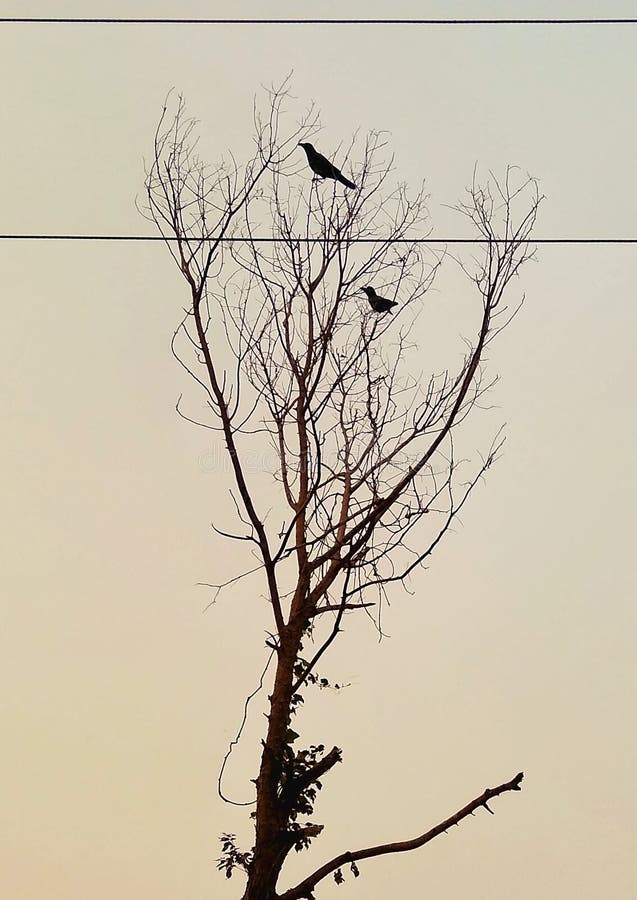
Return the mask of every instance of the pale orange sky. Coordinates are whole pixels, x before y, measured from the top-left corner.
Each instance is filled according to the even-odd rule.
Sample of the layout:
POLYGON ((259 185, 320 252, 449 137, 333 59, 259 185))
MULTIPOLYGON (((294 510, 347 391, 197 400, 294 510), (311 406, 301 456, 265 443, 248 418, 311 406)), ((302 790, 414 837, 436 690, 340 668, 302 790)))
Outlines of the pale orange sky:
MULTIPOLYGON (((10 900, 192 900, 240 897, 241 880, 226 881, 214 868, 221 830, 252 836, 245 811, 225 806, 216 796, 217 769, 264 662, 263 631, 268 619, 256 581, 227 595, 203 615, 209 594, 197 585, 241 564, 210 531, 210 520, 227 502, 225 473, 210 471, 211 438, 180 420, 173 407, 182 390, 197 399, 170 356, 169 341, 185 299, 184 285, 161 244, 2 242, 4 413, 2 484, 5 514, 0 676, 2 680, 0 766, 0 888, 10 900)), ((344 748, 344 762, 326 781, 313 819, 327 826, 311 852, 290 860, 289 880, 344 849, 420 834, 485 789, 526 771, 522 794, 510 794, 423 850, 361 865, 361 877, 340 888, 327 880, 316 897, 508 900, 628 898, 635 895, 636 631, 633 520, 635 493, 635 246, 542 246, 514 289, 527 294, 523 311, 490 352, 491 371, 502 378, 477 434, 476 450, 506 421, 507 450, 431 562, 415 579, 413 597, 396 590, 384 621, 391 638, 380 645, 366 621, 353 622, 325 668, 351 687, 337 696, 322 692, 302 721, 304 737, 344 748)), ((563 28, 232 28, 0 25, 3 141, 0 233, 123 233, 151 231, 134 210, 162 101, 171 86, 183 91, 212 161, 228 148, 248 154, 253 94, 294 69, 293 94, 321 107, 326 150, 359 129, 388 129, 401 177, 414 183, 426 176, 434 233, 467 233, 444 206, 460 198, 477 162, 486 170, 518 164, 538 177, 546 197, 537 230, 538 237, 634 237, 637 26, 563 28)), ((326 17, 566 17, 635 15, 634 3, 496 2, 323 3, 311 12, 326 17)), ((34 2, 0 3, 0 16, 263 16, 263 4, 198 2, 34 2)), ((258 703, 245 740, 228 770, 226 788, 236 799, 250 799, 261 721, 258 703)), ((449 268, 437 283, 438 308, 463 335, 471 332, 456 275, 449 268)), ((272 2, 270 17, 310 15, 299 3, 272 2)))

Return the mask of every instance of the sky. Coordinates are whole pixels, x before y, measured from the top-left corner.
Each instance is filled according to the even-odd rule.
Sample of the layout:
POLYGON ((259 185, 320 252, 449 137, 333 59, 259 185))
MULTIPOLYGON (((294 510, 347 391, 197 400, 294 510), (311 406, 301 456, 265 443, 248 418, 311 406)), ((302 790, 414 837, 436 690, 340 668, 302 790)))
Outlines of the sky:
MULTIPOLYGON (((215 790, 220 763, 264 664, 264 608, 259 585, 227 593, 206 611, 211 593, 201 586, 242 563, 209 528, 215 512, 231 512, 217 446, 174 412, 178 395, 195 396, 170 354, 169 342, 186 299, 185 285, 161 243, 1 241, 3 396, 2 400, 3 594, 0 634, 0 885, 11 900, 192 900, 241 896, 241 880, 226 881, 215 869, 220 832, 235 832, 248 847, 251 834, 246 810, 222 804, 215 790)), ((633 520, 635 500, 635 245, 542 245, 514 288, 526 304, 490 352, 490 370, 501 378, 475 444, 506 422, 507 449, 409 593, 393 592, 381 644, 367 621, 352 623, 329 659, 329 676, 351 685, 341 693, 320 692, 303 720, 304 735, 343 748, 344 762, 326 780, 314 818, 327 826, 311 852, 292 859, 280 887, 342 850, 419 835, 485 790, 525 771, 522 793, 506 795, 421 851, 363 863, 360 878, 340 888, 326 881, 316 897, 379 900, 387 896, 509 900, 621 898, 635 896, 636 631, 633 520)), ((634 238, 637 26, 102 26, 0 24, 2 115, 0 234, 152 234, 135 209, 164 97, 176 88, 201 124, 202 148, 213 161, 229 149, 249 153, 253 97, 292 72, 292 91, 301 106, 313 100, 323 115, 319 148, 334 148, 357 129, 389 131, 399 176, 415 184, 426 178, 433 234, 467 236, 467 226, 449 212, 477 170, 500 173, 511 163, 538 177, 543 195, 537 238, 634 238)), ((314 4, 311 13, 325 18, 599 17, 594 2, 368 2, 314 4)), ((262 3, 25 1, 0 4, 1 16, 263 17, 262 3)), ((258 705, 226 773, 225 791, 237 800, 250 800, 263 720, 258 705)), ((455 302, 463 286, 451 268, 441 274, 436 296, 459 334, 472 331, 455 302)), ((304 5, 272 0, 267 17, 305 16, 304 5)), ((634 3, 613 0, 602 15, 634 16, 634 3)))

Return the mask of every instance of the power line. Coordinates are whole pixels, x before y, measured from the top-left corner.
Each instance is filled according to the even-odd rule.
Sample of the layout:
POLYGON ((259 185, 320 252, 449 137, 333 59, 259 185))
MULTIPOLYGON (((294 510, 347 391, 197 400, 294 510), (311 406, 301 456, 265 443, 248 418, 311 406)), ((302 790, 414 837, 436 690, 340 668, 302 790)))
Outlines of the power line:
MULTIPOLYGON (((106 235, 84 234, 0 234, 0 241, 63 241, 128 242, 177 242, 179 238, 156 235, 106 235)), ((591 237, 578 238, 568 237, 556 238, 530 238, 518 242, 524 244, 537 245, 637 245, 637 238, 621 237, 617 238, 591 237)), ((393 244, 485 244, 490 242, 487 238, 430 237, 426 238, 405 238, 388 240, 393 244)), ((282 239, 271 237, 249 237, 223 237, 222 243, 281 243, 282 239)), ((359 238, 347 240, 349 244, 380 244, 386 239, 380 238, 359 238)), ((299 238, 293 239, 303 243, 324 243, 322 238, 299 238)), ((210 235, 204 240, 213 241, 218 238, 214 235, 210 235)), ((505 243, 506 239, 495 239, 494 243, 505 243)), ((204 239, 194 237, 187 239, 193 242, 204 239)))
POLYGON ((538 19, 267 19, 249 18, 241 19, 155 18, 81 18, 61 17, 57 18, 39 17, 0 17, 0 24, 90 24, 131 25, 287 25, 355 25, 369 26, 386 25, 458 26, 539 25, 546 26, 605 25, 618 25, 637 24, 637 18, 589 18, 567 19, 556 18, 538 19))

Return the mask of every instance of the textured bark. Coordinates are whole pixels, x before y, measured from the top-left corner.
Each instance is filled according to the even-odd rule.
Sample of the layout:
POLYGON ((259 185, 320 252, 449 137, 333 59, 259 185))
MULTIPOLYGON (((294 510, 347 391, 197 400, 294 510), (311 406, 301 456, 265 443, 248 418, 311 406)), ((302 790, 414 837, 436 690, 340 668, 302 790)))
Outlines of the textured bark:
POLYGON ((283 751, 286 743, 286 735, 290 722, 290 705, 294 675, 294 666, 298 655, 301 632, 298 623, 295 629, 289 626, 284 630, 279 651, 273 691, 271 697, 267 733, 262 753, 259 773, 256 783, 257 793, 256 826, 254 854, 244 896, 245 900, 268 900, 275 896, 274 890, 281 867, 290 848, 286 843, 287 815, 278 800, 278 791, 281 779, 283 751))

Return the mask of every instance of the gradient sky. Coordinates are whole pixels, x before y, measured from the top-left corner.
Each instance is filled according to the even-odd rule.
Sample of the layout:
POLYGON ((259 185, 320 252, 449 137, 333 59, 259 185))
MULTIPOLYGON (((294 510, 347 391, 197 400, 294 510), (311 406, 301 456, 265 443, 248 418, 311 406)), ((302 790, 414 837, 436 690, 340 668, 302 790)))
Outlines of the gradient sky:
MULTIPOLYGON (((3 479, 3 600, 0 633, 0 888, 10 900, 196 900, 241 896, 241 880, 226 881, 214 868, 221 830, 251 837, 246 811, 226 806, 215 796, 218 767, 263 664, 265 612, 257 583, 227 594, 203 615, 210 594, 195 584, 235 572, 241 561, 210 533, 212 513, 225 510, 227 480, 208 435, 179 420, 173 407, 181 391, 197 400, 169 353, 169 340, 186 298, 185 285, 161 244, 2 241, 3 479)), ((345 761, 326 779, 314 819, 328 825, 310 853, 290 861, 290 879, 341 850, 420 834, 482 791, 525 770, 523 793, 507 795, 422 851, 361 864, 361 878, 339 889, 330 880, 316 892, 320 900, 434 896, 439 900, 591 900, 635 897, 636 620, 634 575, 636 246, 542 246, 514 289, 527 294, 524 309, 490 352, 491 371, 502 376, 474 445, 506 421, 507 450, 433 560, 413 581, 413 596, 395 591, 384 624, 391 638, 379 644, 366 619, 351 624, 325 670, 352 687, 337 695, 322 691, 302 722, 304 738, 342 746, 345 761)), ((400 176, 413 184, 426 177, 434 233, 467 235, 448 210, 470 182, 474 165, 500 172, 511 162, 539 177, 544 195, 537 237, 635 237, 637 27, 191 27, 0 25, 2 233, 151 233, 134 209, 162 100, 172 86, 183 92, 212 161, 226 149, 248 153, 253 95, 293 70, 292 93, 322 109, 321 149, 334 147, 357 128, 389 130, 400 176)), ((118 16, 570 17, 635 15, 634 2, 558 2, 384 2, 263 3, 25 1, 0 3, 0 16, 118 16)), ((250 799, 261 720, 258 703, 245 740, 228 769, 226 790, 238 800, 250 799)), ((438 301, 453 319, 461 284, 451 268, 440 276, 438 301)), ((458 317, 457 333, 470 334, 471 319, 458 317)))

